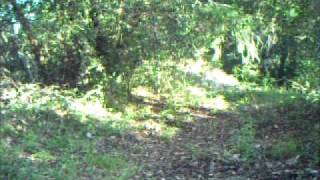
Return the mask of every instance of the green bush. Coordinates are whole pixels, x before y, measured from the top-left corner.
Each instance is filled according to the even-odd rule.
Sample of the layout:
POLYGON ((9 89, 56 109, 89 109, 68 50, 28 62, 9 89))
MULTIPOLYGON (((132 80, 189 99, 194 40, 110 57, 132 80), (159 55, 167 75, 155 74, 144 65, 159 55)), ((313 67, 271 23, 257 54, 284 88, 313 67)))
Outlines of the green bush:
POLYGON ((315 103, 319 103, 320 101, 320 75, 319 77, 320 71, 320 64, 318 61, 314 60, 304 60, 299 63, 297 72, 297 76, 293 79, 292 78, 291 84, 292 88, 302 93, 309 102, 315 103))

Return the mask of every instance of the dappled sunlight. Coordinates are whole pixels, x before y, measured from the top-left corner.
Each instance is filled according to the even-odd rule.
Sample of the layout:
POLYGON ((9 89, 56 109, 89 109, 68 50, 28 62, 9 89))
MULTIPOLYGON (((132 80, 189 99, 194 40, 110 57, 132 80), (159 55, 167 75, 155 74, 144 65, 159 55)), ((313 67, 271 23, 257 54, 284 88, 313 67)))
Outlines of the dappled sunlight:
POLYGON ((72 102, 70 106, 70 109, 75 111, 80 112, 84 115, 88 115, 92 117, 94 117, 100 119, 106 118, 111 116, 115 118, 120 118, 121 115, 120 114, 116 115, 112 114, 113 113, 108 112, 106 108, 105 109, 101 103, 101 102, 96 101, 94 102, 83 102, 80 100, 76 100, 72 102))
POLYGON ((202 69, 203 64, 204 66, 203 61, 196 61, 193 65, 189 65, 191 66, 186 68, 188 68, 188 72, 192 73, 193 74, 201 74, 199 73, 203 70, 202 69))
POLYGON ((4 0, 0 2, 0 179, 68 179, 108 179, 112 180, 169 179, 315 179, 320 178, 320 121, 320 84, 319 43, 315 43, 319 38, 320 10, 320 0, 301 1, 256 1, 252 0, 204 1, 155 1, 145 0, 117 1, 107 0, 103 1, 91 0, 84 1, 4 0))
POLYGON ((184 68, 185 71, 192 74, 197 75, 199 75, 207 70, 210 66, 206 59, 204 57, 207 51, 207 48, 203 47, 196 50, 194 56, 195 54, 195 59, 191 60, 187 60, 186 62, 186 66, 184 68))
POLYGON ((223 36, 222 36, 215 38, 213 42, 212 41, 211 46, 214 50, 214 54, 212 56, 211 60, 214 61, 218 61, 222 59, 223 53, 223 46, 224 40, 223 36))
POLYGON ((131 123, 131 126, 136 128, 138 130, 135 135, 136 136, 141 136, 144 138, 146 138, 150 136, 157 136, 164 139, 169 140, 173 138, 178 134, 179 130, 179 128, 165 124, 164 122, 156 121, 152 119, 146 119, 148 120, 140 121, 136 121, 131 123))
MULTIPOLYGON (((56 177, 53 179, 63 179, 67 176, 69 178, 78 175, 94 177, 100 179, 104 172, 100 174, 101 170, 108 172, 110 177, 125 176, 123 174, 134 173, 135 164, 130 164, 125 158, 127 154, 121 153, 124 159, 120 160, 116 157, 106 163, 104 159, 100 158, 103 150, 103 155, 111 155, 106 146, 101 149, 97 148, 104 140, 110 136, 118 138, 122 134, 126 134, 127 123, 123 118, 121 113, 116 112, 110 113, 109 109, 105 109, 101 103, 96 101, 90 101, 79 98, 71 91, 56 90, 55 87, 51 87, 41 88, 37 85, 23 85, 16 91, 24 93, 20 93, 13 99, 9 99, 6 105, 1 111, 0 126, 0 179, 3 179, 2 174, 10 173, 18 176, 9 176, 15 179, 28 179, 31 172, 37 171, 37 175, 30 178, 43 179, 48 179, 48 177, 56 177), (85 158, 89 156, 98 161, 89 161, 85 158)), ((108 146, 112 143, 112 149, 120 154, 120 150, 113 148, 119 145, 120 139, 117 143, 108 142, 108 146)))
POLYGON ((195 75, 200 75, 208 68, 208 64, 204 59, 200 58, 198 59, 187 59, 183 60, 183 64, 181 64, 180 63, 179 68, 182 72, 189 73, 195 75))
POLYGON ((228 110, 230 106, 230 103, 226 101, 224 96, 220 95, 218 96, 207 102, 208 103, 204 105, 208 107, 209 107, 215 110, 219 110, 223 111, 224 110, 228 110))
POLYGON ((125 108, 124 112, 127 114, 133 114, 137 112, 138 108, 135 104, 128 104, 125 108))
POLYGON ((240 85, 239 81, 234 77, 233 76, 228 74, 222 70, 220 69, 212 69, 214 70, 207 71, 204 76, 204 79, 210 84, 216 87, 235 87, 240 85))
POLYGON ((21 152, 18 156, 18 158, 25 159, 27 159, 31 161, 35 161, 37 159, 32 155, 24 153, 26 152, 21 152))
POLYGON ((240 82, 233 76, 220 69, 216 68, 214 68, 205 60, 200 58, 196 60, 192 59, 184 60, 184 64, 183 65, 179 65, 179 69, 183 72, 187 73, 187 76, 191 76, 195 78, 196 78, 197 83, 200 84, 208 86, 212 88, 222 88, 235 87, 239 88, 240 86, 240 82))
POLYGON ((6 88, 0 88, 3 90, 0 90, 0 100, 4 101, 7 100, 14 99, 17 95, 17 91, 15 89, 11 88, 12 89, 6 88))
POLYGON ((237 40, 237 50, 240 55, 241 55, 241 59, 243 64, 248 64, 251 62, 255 62, 255 61, 259 62, 260 61, 258 44, 257 45, 256 38, 257 38, 252 28, 248 26, 249 27, 243 28, 244 27, 239 27, 238 31, 235 32, 235 36, 237 40))
POLYGON ((153 92, 147 87, 140 86, 138 87, 137 87, 133 89, 132 90, 132 94, 139 97, 150 98, 151 98, 155 96, 153 92))
POLYGON ((175 127, 168 126, 163 124, 162 127, 160 134, 160 137, 166 140, 170 140, 174 138, 174 137, 178 135, 178 134, 181 130, 179 128, 175 127))
POLYGON ((143 128, 145 130, 147 130, 157 134, 161 132, 161 125, 160 123, 150 119, 148 120, 146 120, 139 123, 142 129, 143 128))
POLYGON ((188 88, 187 86, 187 90, 189 94, 195 97, 199 98, 203 98, 207 96, 207 91, 203 88, 193 86, 189 86, 188 88))
POLYGON ((20 152, 18 156, 18 157, 22 159, 26 159, 31 161, 40 162, 51 162, 56 160, 56 157, 49 153, 50 152, 43 151, 39 151, 41 152, 38 152, 31 154, 24 152, 20 152))
POLYGON ((206 47, 202 47, 197 49, 196 48, 194 55, 198 58, 199 58, 203 57, 207 50, 207 48, 206 47))
POLYGON ((16 106, 24 106, 29 109, 33 109, 45 111, 55 111, 53 112, 61 117, 63 117, 71 112, 71 114, 75 113, 79 115, 79 120, 87 120, 86 116, 90 117, 95 118, 102 121, 112 119, 116 120, 122 118, 122 114, 120 112, 116 113, 111 112, 106 108, 104 107, 102 102, 97 100, 95 101, 89 101, 85 98, 77 98, 70 95, 66 95, 62 93, 64 92, 59 92, 55 86, 50 86, 42 89, 36 84, 26 84, 18 90, 24 92, 19 94, 15 91, 9 92, 16 98, 14 99, 20 103, 16 104, 12 104, 10 105, 12 108, 16 106))

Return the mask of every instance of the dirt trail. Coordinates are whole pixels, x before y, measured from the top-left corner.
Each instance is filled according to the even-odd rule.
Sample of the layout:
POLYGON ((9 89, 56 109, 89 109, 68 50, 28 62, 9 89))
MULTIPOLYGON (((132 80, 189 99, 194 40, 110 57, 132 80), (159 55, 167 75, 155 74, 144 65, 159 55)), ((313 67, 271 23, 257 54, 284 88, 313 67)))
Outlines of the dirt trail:
POLYGON ((210 115, 209 111, 205 109, 190 109, 189 115, 192 117, 192 121, 183 123, 181 126, 181 130, 172 140, 163 140, 155 133, 150 132, 148 136, 134 137, 135 141, 132 141, 132 137, 127 137, 131 140, 127 141, 127 149, 130 149, 130 158, 138 164, 143 166, 142 170, 132 179, 173 179, 222 179, 234 177, 239 179, 244 170, 236 163, 226 163, 223 158, 224 147, 227 145, 226 140, 229 138, 230 130, 237 126, 238 119, 235 115, 224 113, 214 115, 210 115))

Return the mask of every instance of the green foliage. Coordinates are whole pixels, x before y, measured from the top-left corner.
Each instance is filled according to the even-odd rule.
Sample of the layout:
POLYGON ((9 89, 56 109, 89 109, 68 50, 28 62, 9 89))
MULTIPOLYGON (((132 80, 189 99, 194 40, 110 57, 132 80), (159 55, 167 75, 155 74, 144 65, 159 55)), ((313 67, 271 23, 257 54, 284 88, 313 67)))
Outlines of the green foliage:
POLYGON ((199 151, 201 151, 197 145, 191 144, 187 144, 185 145, 187 150, 190 151, 194 159, 195 158, 200 157, 201 152, 199 151))
MULTIPOLYGON (((233 102, 233 111, 237 111, 241 115, 241 119, 246 119, 240 123, 239 131, 234 132, 230 141, 231 145, 229 152, 239 154, 243 157, 248 160, 267 159, 267 161, 287 161, 292 158, 297 158, 309 159, 313 167, 318 161, 319 143, 318 141, 319 135, 317 119, 318 115, 317 110, 317 105, 304 98, 304 94, 299 93, 294 90, 278 89, 270 86, 262 88, 258 86, 246 85, 246 89, 241 92, 229 91, 223 91, 227 101, 233 102)), ((298 164, 302 162, 297 161, 298 164)))
POLYGON ((233 71, 236 77, 243 81, 248 82, 254 82, 258 83, 262 80, 259 78, 261 78, 259 73, 257 69, 258 69, 257 65, 251 64, 250 65, 244 66, 236 66, 233 71))
POLYGON ((313 103, 318 103, 320 99, 320 80, 318 75, 320 72, 320 66, 318 62, 311 60, 305 60, 299 64, 297 77, 292 80, 292 87, 297 90, 303 93, 307 100, 313 103))
MULTIPOLYGON (((320 87, 319 40, 320 4, 316 0, 304 1, 300 0, 284 1, 265 0, 183 1, 177 0, 167 1, 125 0, 119 1, 101 0, 33 1, 5 0, 0 5, 0 179, 76 179, 80 177, 99 179, 106 177, 113 179, 128 179, 136 172, 136 168, 118 148, 131 130, 142 130, 169 143, 174 141, 177 134, 189 124, 195 124, 197 119, 194 111, 205 109, 204 115, 229 113, 239 115, 237 127, 229 126, 225 130, 234 129, 226 141, 225 152, 238 153, 247 161, 265 158, 266 153, 272 159, 290 158, 300 154, 313 164, 319 164, 319 113, 320 87), (216 68, 222 68, 243 82, 230 88, 221 76, 229 76, 224 73, 210 75, 216 68), (142 123, 153 122, 157 129, 148 129, 142 123), (284 134, 288 137, 271 144, 272 139, 284 134), (106 141, 112 145, 112 151, 104 146, 106 141), (110 142, 120 137, 122 142, 116 143, 110 142), (222 79, 221 86, 217 85, 218 78, 222 79)), ((206 155, 207 151, 191 143, 185 146, 195 159, 206 155)), ((226 118, 232 115, 221 115, 226 118)))
POLYGON ((282 139, 272 145, 271 154, 271 156, 278 159, 285 158, 291 158, 300 154, 299 147, 298 149, 298 144, 296 143, 294 139, 282 139))
POLYGON ((238 148, 240 152, 240 153, 243 157, 244 158, 251 160, 255 158, 257 155, 257 151, 255 146, 256 142, 256 137, 255 139, 256 132, 255 132, 256 130, 254 126, 254 122, 251 122, 254 120, 250 119, 252 120, 247 120, 246 122, 240 130, 239 135, 238 148))
POLYGON ((24 136, 23 143, 25 147, 24 149, 28 152, 32 152, 30 153, 37 152, 39 149, 39 143, 38 145, 39 140, 38 136, 35 134, 31 132, 25 135, 24 136))
POLYGON ((162 131, 160 135, 160 138, 163 140, 169 141, 173 139, 175 136, 176 134, 177 136, 178 128, 175 127, 165 126, 163 128, 162 126, 162 131))
POLYGON ((204 158, 209 156, 210 152, 209 152, 204 149, 200 148, 197 144, 193 144, 189 143, 190 144, 186 144, 185 147, 187 151, 190 151, 193 159, 199 159, 204 158))
MULTIPOLYGON (((260 82, 261 77, 273 78, 281 84, 292 80, 303 86, 308 86, 300 83, 301 79, 305 79, 303 71, 308 71, 310 68, 301 57, 305 57, 317 68, 318 47, 316 43, 318 30, 315 25, 319 20, 319 14, 313 9, 318 5, 312 1, 306 3, 300 0, 280 2, 266 1, 250 1, 200 2, 188 2, 174 1, 159 3, 155 1, 113 1, 107 0, 97 1, 93 0, 85 1, 78 0, 74 2, 69 1, 61 2, 18 2, 16 9, 22 9, 22 15, 9 8, 11 3, 7 2, 0 6, 2 13, 0 17, 2 25, 0 43, 4 50, 0 55, 2 65, 11 72, 11 76, 23 81, 35 81, 37 76, 42 75, 43 82, 49 84, 58 84, 70 87, 79 87, 84 90, 100 88, 107 106, 114 104, 120 105, 130 98, 129 91, 138 84, 149 85, 159 92, 168 91, 175 80, 182 76, 172 65, 182 58, 191 58, 199 56, 199 48, 204 50, 204 58, 212 63, 224 67, 229 73, 233 70, 239 78, 246 81, 260 82), (21 28, 12 33, 10 21, 20 22, 21 28), (163 68, 172 68, 171 71, 162 71, 163 68), (35 60, 40 53, 40 60, 35 60), (300 29, 301 25, 306 28, 300 29)), ((309 95, 318 94, 317 87, 312 88, 306 87, 310 91, 309 95)), ((306 81, 313 84, 311 79, 306 81)))
POLYGON ((92 153, 90 153, 87 158, 87 162, 90 164, 99 168, 106 169, 112 171, 114 171, 118 169, 119 168, 123 168, 123 166, 127 166, 127 160, 125 160, 122 156, 118 155, 104 155, 92 153))
POLYGON ((108 152, 103 156, 99 153, 94 153, 93 149, 102 142, 105 137, 112 136, 119 136, 125 133, 128 126, 127 121, 123 120, 119 120, 120 116, 111 112, 107 113, 103 107, 95 102, 86 100, 85 102, 78 98, 75 92, 70 90, 58 90, 54 87, 41 88, 37 85, 23 85, 16 90, 19 92, 14 99, 10 99, 5 107, 1 109, 0 134, 1 139, 0 144, 0 179, 44 179, 48 178, 59 179, 74 179, 85 174, 86 177, 99 177, 108 176, 113 179, 121 178, 126 179, 133 175, 136 171, 135 166, 127 162, 123 156, 114 156, 108 152), (94 110, 100 110, 98 114, 92 114, 92 110, 86 111, 91 106, 95 106, 94 110), (91 157, 93 163, 89 163, 83 157, 91 157), (102 175, 97 168, 101 168, 105 169, 102 175))

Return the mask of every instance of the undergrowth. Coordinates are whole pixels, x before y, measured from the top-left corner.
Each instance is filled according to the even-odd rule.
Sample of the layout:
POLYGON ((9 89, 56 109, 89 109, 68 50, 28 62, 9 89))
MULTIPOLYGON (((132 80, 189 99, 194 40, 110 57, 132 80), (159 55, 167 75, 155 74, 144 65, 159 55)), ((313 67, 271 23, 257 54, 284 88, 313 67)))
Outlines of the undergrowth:
MULTIPOLYGON (((222 141, 223 155, 236 158, 236 160, 248 165, 268 163, 273 165, 279 162, 286 164, 290 163, 290 167, 302 167, 315 168, 319 167, 320 143, 319 104, 310 101, 297 91, 283 89, 253 84, 237 84, 233 86, 217 83, 215 79, 200 79, 206 75, 205 71, 194 74, 188 70, 189 65, 187 60, 182 67, 170 67, 174 64, 163 64, 160 81, 153 73, 143 77, 144 68, 151 67, 148 63, 138 69, 132 78, 130 100, 116 99, 121 105, 115 104, 111 107, 106 108, 104 102, 111 98, 106 98, 105 88, 98 88, 84 93, 76 89, 63 90, 56 86, 43 87, 33 84, 20 85, 14 88, 3 88, 1 94, 6 93, 6 101, 1 101, 0 138, 0 179, 76 179, 81 176, 90 179, 102 179, 106 176, 110 179, 128 179, 136 174, 143 165, 131 163, 127 149, 121 146, 123 140, 128 137, 139 142, 141 138, 133 136, 134 132, 143 138, 158 137, 163 141, 171 142, 186 128, 197 121, 192 112, 201 110, 215 116, 222 114, 220 121, 218 120, 213 125, 226 130, 230 135, 222 141), (228 127, 222 121, 238 125, 228 127), (227 114, 237 114, 236 118, 227 114), (116 138, 119 142, 111 141, 116 138), (158 82, 162 86, 155 86, 158 82)), ((186 151, 191 153, 193 160, 213 153, 208 149, 191 143, 185 145, 186 151)), ((210 65, 203 68, 213 74, 221 71, 215 71, 210 65)), ((227 74, 225 79, 219 83, 231 78, 227 74)), ((264 169, 265 165, 259 168, 264 169)))
POLYGON ((63 91, 59 90, 55 87, 41 88, 37 85, 24 85, 19 88, 17 96, 1 104, 0 140, 0 179, 76 179, 79 177, 83 177, 99 179, 107 176, 111 179, 126 179, 134 174, 136 170, 135 165, 130 163, 126 157, 126 153, 121 153, 121 148, 112 150, 98 149, 99 144, 107 137, 112 136, 120 136, 127 131, 128 125, 123 117, 112 112, 108 112, 94 102, 82 101, 74 91, 63 91), (115 155, 113 151, 118 151, 115 155), (89 110, 90 107, 95 109, 89 110))

